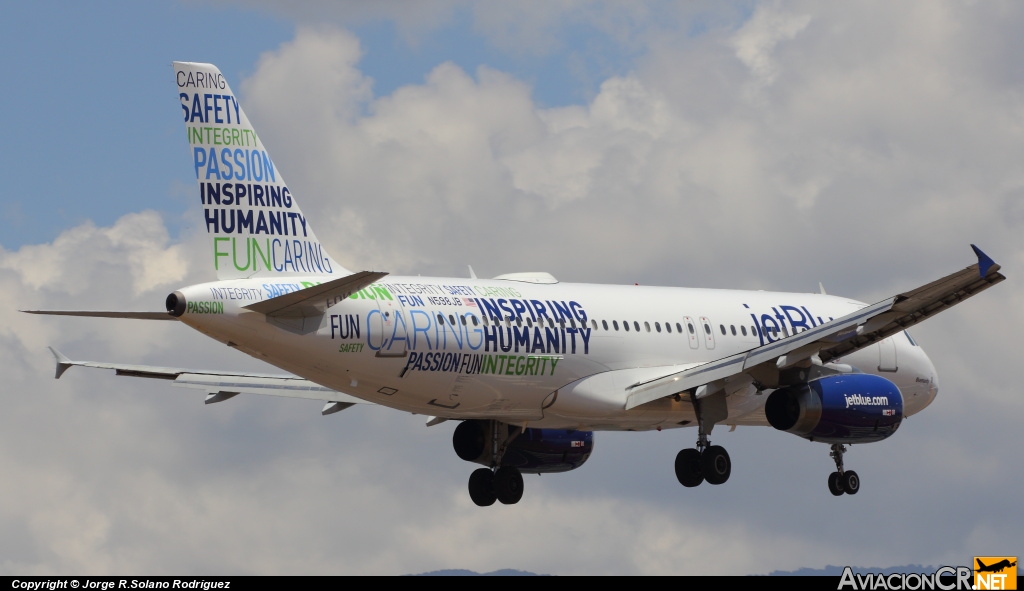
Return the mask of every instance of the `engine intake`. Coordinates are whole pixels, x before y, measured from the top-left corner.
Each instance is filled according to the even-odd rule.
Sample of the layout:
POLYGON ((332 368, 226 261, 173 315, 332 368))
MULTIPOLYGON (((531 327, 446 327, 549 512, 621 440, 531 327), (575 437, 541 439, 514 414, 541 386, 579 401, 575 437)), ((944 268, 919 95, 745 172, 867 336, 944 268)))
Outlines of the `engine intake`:
POLYGON ((168 295, 165 301, 165 306, 167 311, 171 316, 178 317, 182 316, 186 310, 186 298, 179 290, 168 295))
MULTIPOLYGON (((552 473, 565 472, 579 467, 588 459, 593 450, 593 433, 589 431, 527 428, 512 440, 502 458, 500 465, 516 467, 523 473, 552 473)), ((453 435, 453 446, 458 456, 463 460, 488 466, 492 465, 493 456, 491 448, 491 422, 483 420, 467 420, 458 425, 453 435)), ((511 432, 512 426, 499 422, 499 428, 511 432)))
POLYGON ((765 405, 766 418, 772 426, 810 440, 828 443, 856 443, 877 441, 887 438, 897 430, 903 418, 903 398, 897 386, 887 379, 871 374, 844 374, 824 377, 807 383, 775 390, 768 398, 765 405))

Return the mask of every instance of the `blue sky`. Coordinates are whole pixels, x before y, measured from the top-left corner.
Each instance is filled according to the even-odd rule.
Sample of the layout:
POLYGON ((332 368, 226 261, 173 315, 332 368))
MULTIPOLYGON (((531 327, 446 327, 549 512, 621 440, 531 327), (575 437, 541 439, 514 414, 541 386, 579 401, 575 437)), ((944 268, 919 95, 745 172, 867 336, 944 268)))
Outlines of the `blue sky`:
POLYGON ((446 568, 519 569, 555 574, 754 574, 830 565, 963 564, 974 555, 1023 554, 1019 501, 1022 398, 1014 371, 1024 317, 1017 269, 1024 265, 1024 103, 1022 4, 1011 2, 707 2, 321 2, 193 1, 184 2, 20 3, 7 7, 0 28, 3 67, 0 227, 0 375, 6 395, 0 430, 0 572, 405 574, 446 568), (49 344, 77 358, 168 366, 267 371, 267 366, 173 323, 41 318, 16 312, 29 308, 159 310, 174 289, 212 279, 170 61, 208 61, 219 65, 332 257, 347 268, 446 276, 547 270, 563 281, 732 288, 834 293, 872 303, 972 263, 975 242, 1005 268, 1007 282, 913 329, 938 369, 941 389, 935 403, 883 443, 854 447, 846 459, 864 481, 858 496, 835 499, 827 492, 828 448, 764 428, 714 431, 734 460, 733 476, 724 486, 683 490, 674 480, 671 460, 697 437, 693 431, 597 434, 595 455, 579 471, 530 479, 521 504, 479 512, 464 494, 470 467, 451 452, 451 422, 426 429, 423 418, 381 408, 355 408, 323 419, 318 404, 244 396, 204 408, 201 393, 76 369, 55 382, 49 344))
MULTIPOLYGON (((13 139, 0 147, 8 182, 3 196, 0 244, 9 249, 55 237, 62 229, 88 219, 105 225, 141 203, 164 214, 173 228, 189 201, 168 187, 190 181, 180 165, 185 148, 170 141, 140 143, 140 138, 167 137, 179 133, 175 109, 167 96, 168 80, 160 67, 174 60, 215 62, 234 81, 251 73, 256 57, 293 37, 297 23, 277 13, 225 3, 104 1, 95 3, 42 2, 12 4, 0 26, 0 46, 6 55, 19 56, 4 63, 2 76, 15 91, 0 97, 4 128, 13 139), (82 194, 85 186, 103 199, 66 198, 82 194), (70 141, 69 130, 76 130, 76 141, 70 141)), ((502 50, 473 28, 471 11, 465 5, 445 12, 445 21, 426 31, 408 31, 384 15, 353 19, 350 29, 359 39, 364 53, 359 68, 372 79, 375 96, 387 95, 403 85, 420 83, 436 65, 449 60, 471 73, 482 64, 511 73, 530 84, 536 102, 546 106, 581 104, 593 96, 601 79, 628 71, 631 59, 641 48, 626 49, 587 23, 569 23, 542 47, 523 46, 502 50)))

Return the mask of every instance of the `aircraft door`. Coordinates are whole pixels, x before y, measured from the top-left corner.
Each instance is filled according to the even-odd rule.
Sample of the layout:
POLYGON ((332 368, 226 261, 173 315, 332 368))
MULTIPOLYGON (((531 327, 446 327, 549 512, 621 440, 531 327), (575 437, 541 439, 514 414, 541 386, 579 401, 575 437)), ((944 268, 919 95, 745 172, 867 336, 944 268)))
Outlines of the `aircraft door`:
POLYGON ((894 339, 890 337, 882 340, 878 342, 879 354, 879 363, 878 370, 884 372, 895 372, 898 370, 896 345, 894 339))
POLYGON ((687 333, 690 349, 697 349, 699 346, 699 340, 700 338, 697 333, 698 329, 698 325, 692 317, 684 316, 684 329, 687 333))
POLYGON ((708 350, 713 350, 715 347, 715 338, 713 325, 708 317, 702 316, 699 318, 700 322, 699 330, 703 331, 705 346, 708 350))

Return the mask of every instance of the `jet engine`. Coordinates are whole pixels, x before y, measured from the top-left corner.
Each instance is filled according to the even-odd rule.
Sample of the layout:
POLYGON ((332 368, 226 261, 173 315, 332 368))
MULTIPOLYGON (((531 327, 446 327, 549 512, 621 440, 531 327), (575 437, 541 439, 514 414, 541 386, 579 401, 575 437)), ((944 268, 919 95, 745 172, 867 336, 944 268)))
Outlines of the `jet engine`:
POLYGON ((765 405, 766 418, 772 426, 810 440, 836 444, 873 442, 887 438, 897 430, 903 418, 903 398, 897 386, 885 378, 870 374, 855 373, 828 376, 802 384, 778 389, 769 396, 765 405))
MULTIPOLYGON (((588 459, 593 450, 593 433, 589 431, 527 428, 514 437, 502 455, 500 465, 518 468, 523 473, 552 473, 565 472, 579 467, 588 459)), ((493 422, 484 420, 465 420, 457 427, 453 436, 453 445, 458 456, 463 460, 489 466, 493 464, 492 436, 493 422)), ((503 439, 519 428, 498 422, 499 435, 503 439)))

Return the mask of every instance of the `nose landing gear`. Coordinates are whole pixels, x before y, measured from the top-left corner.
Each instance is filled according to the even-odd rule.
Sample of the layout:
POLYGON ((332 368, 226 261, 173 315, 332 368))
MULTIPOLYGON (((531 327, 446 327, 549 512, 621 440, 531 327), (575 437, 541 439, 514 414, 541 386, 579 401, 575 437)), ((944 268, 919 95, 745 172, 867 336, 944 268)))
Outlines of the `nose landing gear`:
POLYGON ((840 496, 844 494, 854 495, 859 491, 860 485, 859 477, 855 471, 849 470, 844 470, 843 463, 843 455, 846 451, 846 447, 841 444, 832 444, 830 454, 835 462, 837 470, 829 475, 828 480, 828 486, 831 493, 835 496, 840 496))

